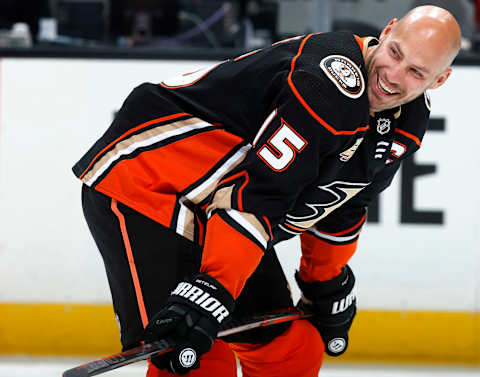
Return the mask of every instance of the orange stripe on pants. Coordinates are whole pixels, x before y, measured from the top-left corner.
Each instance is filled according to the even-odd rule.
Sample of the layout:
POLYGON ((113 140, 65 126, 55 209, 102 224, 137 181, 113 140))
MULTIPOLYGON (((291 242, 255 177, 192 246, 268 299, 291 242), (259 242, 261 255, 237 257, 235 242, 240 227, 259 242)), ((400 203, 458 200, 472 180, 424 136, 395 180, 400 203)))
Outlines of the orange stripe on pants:
POLYGON ((117 217, 119 221, 123 240, 127 255, 128 260, 136 294, 138 306, 144 328, 146 327, 149 321, 147 315, 144 302, 137 271, 130 242, 127 231, 125 219, 123 215, 118 208, 117 201, 114 199, 112 199, 111 208, 117 217))

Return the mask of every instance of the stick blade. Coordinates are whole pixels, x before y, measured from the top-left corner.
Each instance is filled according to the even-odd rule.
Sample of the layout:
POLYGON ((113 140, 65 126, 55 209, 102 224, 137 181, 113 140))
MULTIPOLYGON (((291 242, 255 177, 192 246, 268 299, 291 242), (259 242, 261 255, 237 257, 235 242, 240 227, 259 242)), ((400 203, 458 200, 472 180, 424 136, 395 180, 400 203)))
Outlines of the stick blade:
POLYGON ((123 352, 95 360, 68 370, 63 373, 62 377, 91 377, 142 360, 146 359, 153 355, 159 355, 168 352, 172 349, 172 345, 166 340, 160 340, 152 343, 139 346, 123 352))

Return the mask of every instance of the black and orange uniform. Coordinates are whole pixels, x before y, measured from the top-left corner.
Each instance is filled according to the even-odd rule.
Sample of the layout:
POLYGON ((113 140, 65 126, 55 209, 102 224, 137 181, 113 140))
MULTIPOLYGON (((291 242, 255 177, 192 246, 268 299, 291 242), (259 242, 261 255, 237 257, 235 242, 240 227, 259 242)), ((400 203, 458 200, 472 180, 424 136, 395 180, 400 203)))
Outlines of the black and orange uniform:
MULTIPOLYGON (((88 192, 94 191, 112 200, 111 211, 133 211, 181 238, 200 251, 197 268, 218 280, 238 301, 248 303, 252 312, 258 303, 250 299, 249 279, 255 280, 259 270, 281 270, 276 260, 270 260, 274 244, 300 234, 302 246, 300 275, 304 281, 326 281, 336 276, 354 253, 368 205, 375 196, 389 185, 402 160, 419 148, 426 129, 429 115, 428 102, 424 95, 401 107, 376 114, 369 113, 364 55, 373 38, 359 38, 349 33, 339 32, 296 37, 201 70, 153 84, 142 84, 129 95, 110 127, 73 168, 74 172, 84 183, 88 192)), ((151 259, 166 260, 173 251, 159 244, 151 259)), ((129 270, 138 269, 139 262, 129 256, 129 270)), ((130 334, 124 345, 136 343, 139 334, 130 334)), ((134 291, 137 301, 144 287, 137 281, 134 291)), ((110 284, 116 279, 106 263, 110 284)), ((274 293, 270 299, 261 298, 262 303, 276 300, 274 293)), ((288 296, 286 281, 280 289, 288 296)), ((123 329, 122 313, 116 308, 123 329)), ((265 290, 273 292, 278 288, 271 286, 265 290)), ((282 298, 277 307, 286 305, 282 298)), ((237 311, 243 310, 237 301, 237 311)))

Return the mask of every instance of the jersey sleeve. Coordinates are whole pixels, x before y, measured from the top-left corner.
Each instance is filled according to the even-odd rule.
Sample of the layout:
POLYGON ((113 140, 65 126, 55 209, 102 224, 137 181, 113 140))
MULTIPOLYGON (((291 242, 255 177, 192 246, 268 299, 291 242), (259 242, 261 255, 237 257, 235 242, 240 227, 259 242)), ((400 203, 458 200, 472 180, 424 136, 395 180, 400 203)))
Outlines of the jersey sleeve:
MULTIPOLYGON (((281 76, 275 75, 275 90, 262 97, 259 103, 253 104, 250 98, 256 98, 256 92, 243 91, 235 102, 244 103, 243 98, 255 109, 259 105, 266 110, 261 121, 250 127, 255 130, 248 141, 250 149, 241 163, 222 177, 213 194, 207 212, 208 218, 201 269, 221 282, 235 298, 239 295, 246 281, 259 264, 263 254, 273 243, 272 229, 283 222, 305 190, 317 179, 326 159, 344 150, 368 130, 368 106, 364 88, 363 71, 350 58, 344 57, 323 59, 319 51, 328 56, 328 51, 319 50, 327 43, 316 40, 329 37, 311 35, 297 41, 293 54, 281 76), (350 86, 342 86, 340 76, 335 78, 328 65, 342 67, 348 71, 353 81, 350 86), (321 62, 326 63, 322 69, 321 62)), ((267 67, 274 55, 252 54, 241 61, 249 68, 246 72, 261 60, 267 67)), ((255 74, 255 81, 262 83, 262 75, 255 74)), ((253 76, 249 73, 242 78, 251 80, 253 76)), ((336 167, 329 171, 334 177, 336 167)), ((271 70, 262 69, 265 74, 271 70)))
POLYGON ((223 284, 235 298, 239 295, 246 281, 259 264, 264 252, 268 249, 272 239, 272 227, 276 225, 288 211, 297 196, 316 176, 316 170, 323 153, 319 149, 319 135, 313 122, 302 122, 295 108, 295 103, 287 101, 273 110, 259 130, 243 161, 220 180, 213 194, 207 213, 209 219, 207 223, 201 271, 210 274, 223 284))
MULTIPOLYGON (((254 139, 243 161, 219 181, 207 211, 209 218, 207 226, 201 269, 221 282, 232 294, 235 298, 239 295, 246 281, 258 265, 264 252, 271 246, 273 241, 272 228, 284 221, 286 215, 293 207, 298 197, 318 176, 318 171, 324 159, 332 153, 337 153, 351 135, 335 134, 319 124, 287 88, 278 104, 266 118, 254 139)), ((336 111, 334 102, 324 101, 321 107, 317 106, 316 110, 321 113, 336 111)))
POLYGON ((362 228, 367 218, 367 207, 376 196, 389 186, 400 166, 400 162, 396 161, 377 175, 373 182, 343 206, 335 210, 328 216, 300 235, 302 253, 299 272, 302 280, 308 282, 329 280, 340 274, 341 270, 355 253, 362 228))
POLYGON ((400 167, 403 160, 416 152, 420 148, 423 137, 427 128, 430 111, 430 103, 427 93, 402 106, 390 155, 386 162, 386 166, 377 174, 372 182, 343 206, 335 210, 328 216, 321 220, 301 235, 301 242, 302 254, 299 273, 302 279, 308 282, 329 280, 338 275, 356 251, 359 237, 362 227, 367 217, 367 209, 372 200, 389 186, 400 167))

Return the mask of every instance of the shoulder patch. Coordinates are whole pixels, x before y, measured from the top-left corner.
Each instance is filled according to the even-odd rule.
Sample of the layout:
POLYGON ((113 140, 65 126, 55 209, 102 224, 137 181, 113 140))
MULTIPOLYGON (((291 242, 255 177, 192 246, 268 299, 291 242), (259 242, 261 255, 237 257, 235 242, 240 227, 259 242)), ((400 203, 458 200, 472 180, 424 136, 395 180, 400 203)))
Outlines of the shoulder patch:
POLYGON ((324 71, 327 76, 337 87, 343 94, 351 98, 358 98, 363 94, 365 86, 364 79, 358 66, 351 60, 345 56, 337 55, 329 55, 320 62, 320 68, 324 71))

